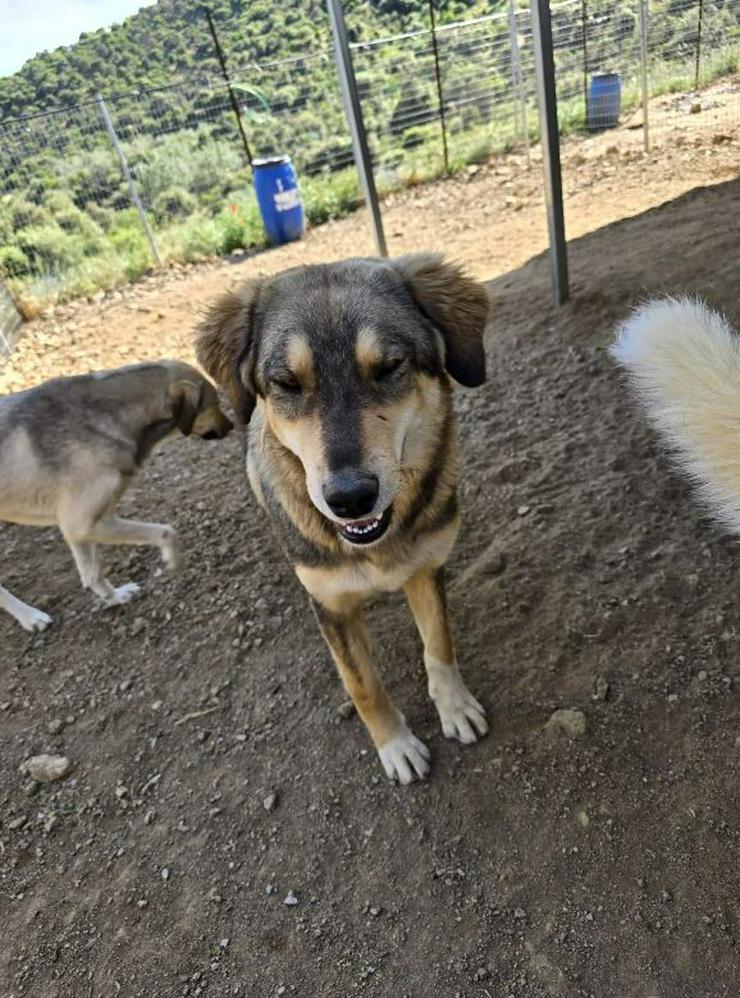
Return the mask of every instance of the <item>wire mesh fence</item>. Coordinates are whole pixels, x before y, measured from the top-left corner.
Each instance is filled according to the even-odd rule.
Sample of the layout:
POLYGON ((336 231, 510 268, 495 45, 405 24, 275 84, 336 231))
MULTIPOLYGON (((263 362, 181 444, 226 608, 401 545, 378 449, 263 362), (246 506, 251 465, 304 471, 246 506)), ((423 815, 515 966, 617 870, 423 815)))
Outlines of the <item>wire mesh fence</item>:
MULTIPOLYGON (((265 239, 227 83, 211 70, 159 87, 109 95, 70 107, 0 122, 0 274, 23 310, 57 298, 86 294, 130 280, 153 265, 153 251, 131 192, 140 200, 161 260, 190 260, 262 244, 265 239)), ((457 23, 436 23, 432 6, 424 6, 428 28, 354 43, 351 48, 379 191, 420 182, 517 147, 527 151, 537 139, 533 42, 529 8, 509 0, 505 10, 457 23)), ((565 135, 610 134, 610 142, 636 148, 672 141, 684 129, 735 127, 740 123, 740 85, 736 74, 740 44, 740 0, 626 0, 618 6, 605 0, 563 0, 551 6, 560 128, 565 135)), ((320 222, 358 204, 359 193, 327 26, 326 44, 298 58, 258 63, 228 56, 232 87, 253 157, 289 153, 297 167, 309 222, 320 222)), ((526 170, 528 158, 519 157, 517 169, 526 170)))

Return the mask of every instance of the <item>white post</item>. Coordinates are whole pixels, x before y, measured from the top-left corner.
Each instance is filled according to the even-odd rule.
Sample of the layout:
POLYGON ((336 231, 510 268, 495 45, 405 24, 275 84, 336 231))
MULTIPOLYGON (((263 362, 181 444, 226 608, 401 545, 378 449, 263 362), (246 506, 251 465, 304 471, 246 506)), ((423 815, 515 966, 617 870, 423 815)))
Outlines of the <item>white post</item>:
POLYGON ((155 238, 147 218, 145 210, 137 191, 123 150, 121 146, 106 104, 101 94, 97 94, 96 98, 103 121, 119 161, 122 173, 127 183, 129 192, 132 202, 137 209, 154 257, 158 266, 162 264, 155 238))
POLYGON ((648 78, 648 49, 649 45, 648 30, 648 0, 640 0, 639 4, 640 22, 640 50, 643 123, 644 144, 646 153, 650 149, 649 134, 649 101, 648 78))

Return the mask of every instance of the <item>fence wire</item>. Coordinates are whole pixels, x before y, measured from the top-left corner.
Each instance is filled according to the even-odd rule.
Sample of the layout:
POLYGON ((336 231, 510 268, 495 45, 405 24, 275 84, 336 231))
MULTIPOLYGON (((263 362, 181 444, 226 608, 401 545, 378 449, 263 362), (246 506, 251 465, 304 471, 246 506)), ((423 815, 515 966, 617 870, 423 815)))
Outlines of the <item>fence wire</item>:
MULTIPOLYGON (((686 134, 735 129, 740 122, 740 84, 737 73, 740 47, 740 0, 603 0, 561 0, 551 6, 560 129, 566 136, 607 135, 620 148, 662 147, 686 134)), ((527 168, 529 145, 537 140, 533 39, 528 6, 510 0, 505 10, 465 21, 354 43, 351 49, 378 186, 381 192, 432 178, 516 147, 528 151, 515 168, 527 168)), ((60 297, 90 294, 134 278, 153 264, 152 252, 97 101, 92 99, 75 106, 0 122, 0 276, 24 309, 60 297)), ((262 244, 265 239, 227 86, 205 59, 203 74, 174 79, 170 85, 104 96, 105 105, 163 261, 190 260, 262 244)), ((253 156, 289 153, 297 167, 309 221, 317 223, 358 203, 358 187, 328 32, 325 45, 298 58, 256 63, 229 54, 230 75, 253 156)), ((0 315, 0 333, 16 320, 7 308, 0 315)))

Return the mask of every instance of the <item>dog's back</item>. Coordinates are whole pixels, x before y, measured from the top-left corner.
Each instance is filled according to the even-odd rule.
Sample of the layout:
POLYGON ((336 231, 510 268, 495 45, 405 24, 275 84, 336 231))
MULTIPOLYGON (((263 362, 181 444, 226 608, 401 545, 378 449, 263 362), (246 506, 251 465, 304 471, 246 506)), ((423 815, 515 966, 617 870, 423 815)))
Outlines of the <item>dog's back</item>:
POLYGON ((161 364, 141 364, 104 372, 54 379, 22 392, 0 398, 0 518, 22 523, 54 522, 60 480, 66 477, 86 481, 108 463, 135 471, 136 457, 136 429, 150 420, 153 412, 163 407, 164 394, 161 364))

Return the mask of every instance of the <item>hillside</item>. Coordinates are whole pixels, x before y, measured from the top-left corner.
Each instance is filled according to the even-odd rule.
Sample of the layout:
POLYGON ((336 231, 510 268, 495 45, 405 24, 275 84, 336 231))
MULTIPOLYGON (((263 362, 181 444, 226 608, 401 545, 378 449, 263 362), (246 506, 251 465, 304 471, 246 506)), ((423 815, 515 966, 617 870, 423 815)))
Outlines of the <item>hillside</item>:
MULTIPOLYGON (((18 73, 0 80, 0 120, 82 102, 99 91, 107 95, 166 85, 187 74, 219 72, 201 4, 186 0, 160 0, 113 27, 83 34, 75 45, 41 53, 26 63, 18 73)), ((211 7, 221 41, 230 63, 235 68, 251 63, 296 57, 326 47, 330 40, 328 16, 323 0, 293 0, 279 5, 273 0, 213 0, 211 7)), ((348 0, 345 7, 352 39, 357 41, 428 25, 427 4, 408 0, 348 0)), ((501 8, 503 0, 445 0, 438 14, 440 22, 456 20, 471 12, 489 11, 501 8)))
MULTIPOLYGON (((116 26, 83 35, 77 44, 38 55, 13 76, 0 80, 0 274, 29 314, 45 303, 127 283, 152 267, 153 256, 94 96, 102 92, 156 238, 163 263, 189 261, 265 245, 265 238, 240 137, 201 6, 189 0, 161 0, 116 26)), ((447 144, 443 147, 433 49, 426 0, 344 0, 363 112, 381 193, 418 184, 522 143, 521 94, 513 87, 511 40, 505 0, 437 0, 439 59, 447 144)), ((212 0, 214 18, 233 80, 253 155, 288 153, 297 167, 308 224, 318 224, 357 207, 359 192, 331 47, 331 35, 324 0, 212 0)), ((650 10, 651 86, 654 93, 694 87, 698 0, 654 0, 650 10)), ((610 0, 588 0, 588 73, 617 68, 622 78, 622 110, 634 105, 639 97, 637 5, 634 0, 617 5, 610 0)), ((553 11, 560 124, 569 131, 584 125, 581 0, 563 0, 553 11)), ((737 69, 740 0, 705 0, 700 83, 737 69)), ((537 138, 532 39, 527 0, 517 0, 519 45, 530 138, 537 138)))

